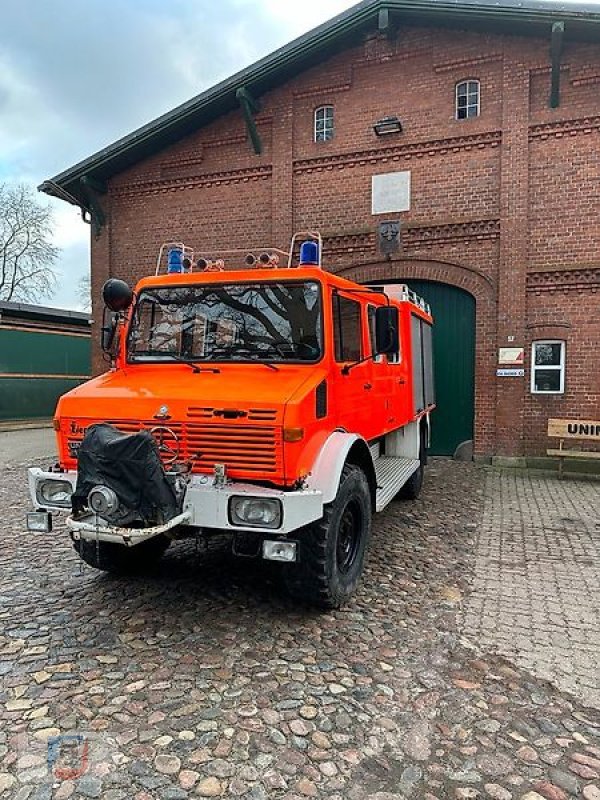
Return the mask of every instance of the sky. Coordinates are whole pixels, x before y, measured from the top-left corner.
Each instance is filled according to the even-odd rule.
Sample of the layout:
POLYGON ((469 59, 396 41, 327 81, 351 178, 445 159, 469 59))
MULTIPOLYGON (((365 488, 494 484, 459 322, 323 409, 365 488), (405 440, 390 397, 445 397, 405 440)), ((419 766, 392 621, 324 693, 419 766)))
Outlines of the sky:
MULTIPOLYGON (((2 30, 0 34, 0 182, 28 184, 34 187, 124 135, 192 97, 354 4, 347 0, 302 0, 301 6, 290 0, 131 0, 24 0, 2 3, 2 30)), ((63 308, 80 308, 76 287, 81 277, 89 273, 89 229, 74 206, 39 193, 38 200, 52 207, 55 224, 55 243, 61 250, 58 260, 59 289, 43 304, 63 308)))
MULTIPOLYGON (((34 187, 122 136, 185 101, 354 4, 347 0, 193 0, 21 0, 16 2, 2 3, 2 29, 0 33, 0 182, 28 184, 34 187)), ((55 244, 62 250, 58 260, 59 290, 43 304, 66 308, 80 308, 76 287, 82 276, 89 274, 89 226, 82 221, 78 208, 39 194, 40 201, 51 204, 55 222, 55 244)))

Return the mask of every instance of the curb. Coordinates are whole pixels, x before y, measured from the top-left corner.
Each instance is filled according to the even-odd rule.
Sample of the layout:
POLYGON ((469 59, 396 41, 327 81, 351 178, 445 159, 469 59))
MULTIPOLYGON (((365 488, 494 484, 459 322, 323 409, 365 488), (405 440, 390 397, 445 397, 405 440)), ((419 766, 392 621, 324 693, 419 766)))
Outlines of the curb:
POLYGON ((0 433, 13 432, 13 431, 30 430, 43 429, 52 428, 53 424, 52 419, 41 419, 39 420, 14 420, 0 421, 0 433))

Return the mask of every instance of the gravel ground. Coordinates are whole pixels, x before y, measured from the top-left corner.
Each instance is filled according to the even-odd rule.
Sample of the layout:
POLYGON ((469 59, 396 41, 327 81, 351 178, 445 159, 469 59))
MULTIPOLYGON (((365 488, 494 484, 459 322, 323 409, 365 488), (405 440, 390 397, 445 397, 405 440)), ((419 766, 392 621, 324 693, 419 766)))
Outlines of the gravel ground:
POLYGON ((461 608, 471 580, 475 539, 483 512, 485 470, 441 460, 431 463, 424 492, 416 503, 395 503, 377 519, 363 588, 349 608, 324 615, 298 607, 286 598, 273 565, 231 558, 226 542, 217 540, 198 552, 189 541, 172 546, 155 575, 118 580, 80 567, 62 530, 32 538, 23 533, 24 473, 15 469, 0 471, 0 503, 4 521, 0 559, 0 797, 17 800, 80 797, 114 800, 181 800, 198 797, 243 797, 247 800, 325 798, 332 800, 436 800, 482 798, 533 800, 600 799, 600 716, 496 655, 488 656, 460 633, 461 608), (56 756, 61 743, 52 739, 69 731, 81 735, 87 758, 56 756))

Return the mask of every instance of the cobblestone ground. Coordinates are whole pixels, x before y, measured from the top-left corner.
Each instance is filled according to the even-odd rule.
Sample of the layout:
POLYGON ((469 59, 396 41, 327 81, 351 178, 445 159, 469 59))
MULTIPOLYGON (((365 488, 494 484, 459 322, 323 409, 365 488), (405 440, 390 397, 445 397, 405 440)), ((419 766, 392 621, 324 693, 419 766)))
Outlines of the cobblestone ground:
POLYGON ((479 640, 483 648, 496 650, 527 669, 574 694, 587 704, 600 708, 600 484, 504 472, 487 473, 483 521, 478 535, 474 580, 465 615, 466 632, 479 640))
POLYGON ((87 569, 82 573, 62 531, 33 538, 23 533, 23 473, 5 468, 0 475, 0 505, 3 520, 0 565, 0 797, 16 800, 80 797, 108 800, 174 800, 201 797, 242 797, 246 800, 324 798, 331 800, 437 800, 477 798, 555 800, 581 795, 587 800, 600 799, 600 716, 502 659, 477 652, 459 635, 460 607, 469 584, 476 529, 482 512, 484 470, 441 460, 430 465, 426 489, 417 503, 397 503, 377 518, 367 572, 361 592, 346 610, 323 615, 297 608, 284 596, 275 572, 259 562, 233 560, 226 545, 218 542, 198 555, 188 542, 172 547, 156 575, 119 581, 87 569), (52 738, 69 732, 81 735, 78 754, 52 738))

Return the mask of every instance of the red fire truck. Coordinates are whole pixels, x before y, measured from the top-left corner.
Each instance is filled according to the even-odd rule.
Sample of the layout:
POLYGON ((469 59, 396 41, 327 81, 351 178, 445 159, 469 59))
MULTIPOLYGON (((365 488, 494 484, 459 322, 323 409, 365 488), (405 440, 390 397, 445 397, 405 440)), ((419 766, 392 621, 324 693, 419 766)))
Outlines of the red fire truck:
POLYGON ((355 592, 363 568, 374 512, 383 510, 394 497, 416 498, 422 485, 434 398, 432 359, 432 318, 428 305, 404 285, 362 286, 321 269, 322 241, 317 233, 296 234, 289 252, 234 253, 222 258, 197 258, 182 242, 162 246, 155 274, 139 281, 134 292, 122 281, 111 278, 102 289, 106 308, 101 342, 110 364, 108 371, 62 396, 55 417, 59 461, 51 470, 29 469, 29 486, 35 511, 27 515, 29 530, 50 530, 54 513, 68 511, 66 526, 83 561, 104 571, 125 572, 160 557, 173 539, 228 531, 232 538, 234 552, 282 562, 286 584, 294 597, 325 608, 339 607, 355 592))

